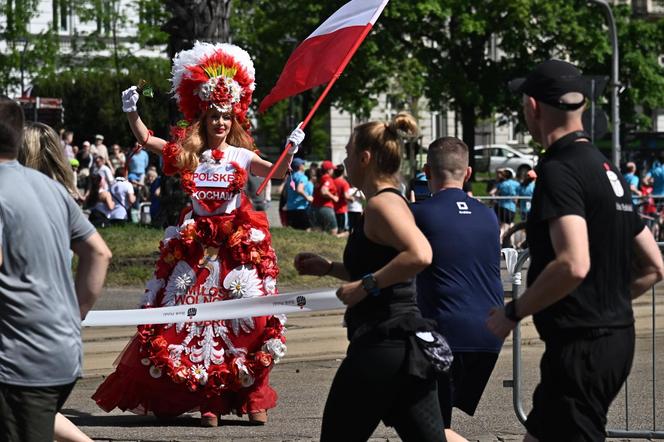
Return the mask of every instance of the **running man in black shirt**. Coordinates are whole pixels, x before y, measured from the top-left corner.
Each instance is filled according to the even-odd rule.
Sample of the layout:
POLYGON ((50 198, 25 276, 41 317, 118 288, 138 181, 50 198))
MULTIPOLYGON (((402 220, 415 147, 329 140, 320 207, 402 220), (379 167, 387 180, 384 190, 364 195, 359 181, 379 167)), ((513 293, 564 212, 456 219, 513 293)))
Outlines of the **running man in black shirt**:
POLYGON ((537 167, 538 182, 533 197, 527 228, 531 257, 527 289, 523 295, 500 309, 493 310, 487 322, 489 328, 500 337, 506 337, 520 319, 531 314, 546 349, 541 362, 541 380, 534 393, 532 410, 526 422, 527 433, 525 441, 604 441, 607 410, 629 374, 634 353, 634 320, 631 301, 662 278, 664 271, 661 255, 650 232, 640 220, 632 205, 629 189, 619 171, 590 142, 583 130, 581 118, 585 102, 585 86, 580 72, 571 64, 557 60, 548 60, 537 66, 525 80, 516 80, 510 85, 513 90, 523 93, 523 111, 530 134, 547 149, 537 167))

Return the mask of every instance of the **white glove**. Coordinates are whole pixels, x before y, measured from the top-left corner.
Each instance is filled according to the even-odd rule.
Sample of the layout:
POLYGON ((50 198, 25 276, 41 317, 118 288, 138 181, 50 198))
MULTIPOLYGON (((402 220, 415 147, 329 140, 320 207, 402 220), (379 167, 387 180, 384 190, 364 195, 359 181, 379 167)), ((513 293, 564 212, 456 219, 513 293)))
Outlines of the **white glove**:
POLYGON ((300 129, 301 122, 290 134, 287 139, 287 145, 290 141, 291 145, 288 151, 289 154, 293 155, 298 152, 299 146, 303 141, 305 139, 305 135, 304 131, 300 129))
POLYGON ((122 108, 123 112, 127 113, 132 112, 137 112, 137 103, 139 99, 139 94, 136 86, 131 86, 131 87, 122 92, 122 108))

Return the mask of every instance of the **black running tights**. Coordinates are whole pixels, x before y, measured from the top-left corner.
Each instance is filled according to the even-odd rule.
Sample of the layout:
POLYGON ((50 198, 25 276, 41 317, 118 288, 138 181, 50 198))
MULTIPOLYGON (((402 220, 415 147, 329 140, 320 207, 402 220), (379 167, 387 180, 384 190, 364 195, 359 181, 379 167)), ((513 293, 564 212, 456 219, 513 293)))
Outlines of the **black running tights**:
POLYGON ((436 380, 424 380, 411 376, 406 372, 407 360, 407 341, 398 339, 368 344, 351 344, 346 357, 336 373, 325 407, 322 425, 321 442, 346 442, 365 441, 369 439, 381 420, 394 428, 404 442, 445 442, 444 427, 438 402, 436 384, 436 380))

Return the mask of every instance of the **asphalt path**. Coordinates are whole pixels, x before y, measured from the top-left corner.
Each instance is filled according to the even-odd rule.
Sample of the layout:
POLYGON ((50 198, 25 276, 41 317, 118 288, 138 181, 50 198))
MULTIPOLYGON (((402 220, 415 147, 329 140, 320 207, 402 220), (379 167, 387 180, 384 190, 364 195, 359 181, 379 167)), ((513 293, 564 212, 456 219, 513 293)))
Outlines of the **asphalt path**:
MULTIPOLYGON (((251 426, 245 418, 225 416, 219 428, 200 428, 196 413, 185 415, 168 422, 161 422, 150 416, 139 416, 118 411, 106 413, 96 407, 90 397, 105 375, 112 371, 112 363, 133 333, 134 327, 105 327, 84 329, 85 377, 77 385, 64 408, 64 413, 95 440, 106 441, 308 441, 318 439, 324 403, 333 377, 343 357, 347 343, 344 330, 341 326, 342 311, 289 315, 288 334, 289 355, 271 372, 272 384, 280 396, 278 406, 270 412, 270 422, 264 427, 251 426)), ((653 356, 652 307, 650 296, 640 299, 636 306, 637 328, 637 351, 627 394, 623 390, 612 407, 609 417, 609 428, 624 429, 653 430, 653 403, 656 428, 664 432, 664 300, 658 292, 655 332, 655 371, 652 367, 653 356), (653 402, 653 374, 656 395, 653 402)), ((512 389, 503 385, 512 378, 512 343, 508 338, 475 417, 454 412, 453 425, 471 441, 521 441, 524 431, 515 414, 512 404, 512 389)), ((538 380, 538 363, 543 348, 530 321, 525 321, 522 328, 523 409, 529 410, 531 393, 538 380)), ((135 308, 143 290, 107 290, 95 309, 118 309, 135 308)), ((390 441, 400 440, 393 430, 380 425, 371 440, 390 441)), ((615 440, 640 440, 636 439, 610 439, 615 440)))

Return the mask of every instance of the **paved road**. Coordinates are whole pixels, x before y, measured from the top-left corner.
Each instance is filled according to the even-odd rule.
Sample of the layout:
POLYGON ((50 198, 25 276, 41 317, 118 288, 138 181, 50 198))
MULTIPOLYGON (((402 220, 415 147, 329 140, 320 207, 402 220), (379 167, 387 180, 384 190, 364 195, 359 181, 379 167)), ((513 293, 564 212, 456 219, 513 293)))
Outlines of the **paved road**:
MULTIPOLYGON (((84 329, 86 378, 79 382, 65 407, 65 413, 88 434, 97 440, 108 441, 302 441, 317 440, 325 399, 332 379, 346 348, 345 332, 341 327, 341 312, 329 312, 318 314, 290 315, 289 320, 289 356, 272 371, 272 382, 280 397, 278 408, 270 412, 270 423, 264 427, 253 427, 240 418, 227 417, 220 428, 208 429, 200 428, 195 415, 185 415, 166 424, 147 416, 137 416, 116 411, 107 414, 98 409, 89 398, 101 380, 101 375, 110 373, 112 362, 131 336, 133 327, 84 329)), ((454 418, 459 431, 473 441, 510 441, 521 440, 524 429, 519 423, 512 408, 511 389, 503 387, 503 381, 512 379, 512 346, 509 340, 502 353, 476 416, 472 418, 457 413, 454 418)), ((644 298, 637 307, 637 353, 632 376, 629 383, 629 428, 652 429, 652 326, 651 307, 644 298)), ((523 363, 524 408, 529 410, 531 393, 538 378, 538 362, 542 350, 531 323, 523 324, 523 363)), ((656 417, 660 430, 664 430, 664 349, 664 301, 657 304, 656 344, 660 352, 656 359, 656 417)), ((141 291, 129 291, 109 291, 96 308, 101 309, 134 307, 141 291)), ((609 428, 625 428, 625 394, 621 393, 611 410, 609 428)), ((374 434, 374 440, 399 440, 394 431, 381 425, 374 434)))

